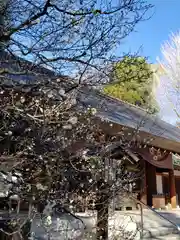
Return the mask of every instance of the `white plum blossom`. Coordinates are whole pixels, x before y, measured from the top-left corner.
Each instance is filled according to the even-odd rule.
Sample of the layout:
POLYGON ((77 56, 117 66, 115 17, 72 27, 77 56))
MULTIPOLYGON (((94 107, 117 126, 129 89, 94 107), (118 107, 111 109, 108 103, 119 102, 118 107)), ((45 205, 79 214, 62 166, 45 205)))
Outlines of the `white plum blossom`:
POLYGON ((95 108, 91 108, 91 114, 94 115, 97 113, 97 109, 95 108))
POLYGON ((58 91, 61 96, 65 97, 66 96, 65 91, 64 89, 61 89, 58 91))
POLYGON ((25 102, 25 98, 23 97, 21 97, 20 102, 23 103, 25 102))
POLYGON ((72 117, 67 121, 73 125, 77 124, 78 118, 76 117, 72 117))
POLYGON ((37 183, 36 186, 37 189, 40 190, 46 190, 47 188, 47 186, 43 186, 41 183, 37 183))
POLYGON ((52 224, 52 220, 50 215, 46 217, 44 223, 46 226, 50 226, 52 224))
POLYGON ((6 134, 6 135, 11 136, 12 135, 12 131, 8 131, 6 134))
POLYGON ((68 125, 64 125, 63 128, 63 129, 67 130, 71 130, 72 129, 72 125, 70 124, 66 124, 68 125))

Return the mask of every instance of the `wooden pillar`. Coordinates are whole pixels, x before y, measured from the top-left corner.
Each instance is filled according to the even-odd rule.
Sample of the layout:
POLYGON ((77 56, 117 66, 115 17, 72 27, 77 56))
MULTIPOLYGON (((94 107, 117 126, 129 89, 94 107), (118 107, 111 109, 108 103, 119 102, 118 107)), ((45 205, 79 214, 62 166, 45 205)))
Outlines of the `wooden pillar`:
POLYGON ((176 192, 175 181, 174 170, 169 170, 169 179, 170 193, 170 199, 172 208, 176 208, 177 204, 176 206, 176 192))
POLYGON ((153 199, 152 199, 154 194, 157 194, 156 177, 156 167, 147 162, 146 163, 146 187, 147 191, 146 189, 147 195, 147 205, 151 207, 152 207, 153 203, 153 199))

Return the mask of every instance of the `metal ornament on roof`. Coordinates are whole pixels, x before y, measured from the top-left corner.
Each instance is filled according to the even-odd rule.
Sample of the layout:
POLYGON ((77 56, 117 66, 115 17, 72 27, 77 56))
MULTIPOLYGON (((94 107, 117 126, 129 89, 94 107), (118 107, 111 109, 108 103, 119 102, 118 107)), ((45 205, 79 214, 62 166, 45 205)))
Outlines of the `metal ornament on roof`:
POLYGON ((178 154, 174 155, 176 154, 172 154, 173 165, 178 166, 180 166, 180 155, 176 155, 178 154))
POLYGON ((156 147, 151 147, 150 149, 149 147, 149 152, 152 157, 154 161, 163 161, 165 156, 167 155, 167 153, 160 149, 154 148, 156 147))

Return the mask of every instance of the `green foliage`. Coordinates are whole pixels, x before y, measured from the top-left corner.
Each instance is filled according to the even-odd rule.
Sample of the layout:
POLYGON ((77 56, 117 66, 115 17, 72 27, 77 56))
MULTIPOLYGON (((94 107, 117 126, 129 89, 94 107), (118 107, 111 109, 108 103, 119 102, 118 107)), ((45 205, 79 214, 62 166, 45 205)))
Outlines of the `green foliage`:
POLYGON ((149 64, 147 63, 145 58, 141 57, 124 57, 123 60, 115 64, 112 76, 113 81, 104 87, 103 92, 111 96, 115 97, 128 102, 149 110, 153 113, 157 113, 159 109, 153 93, 153 73, 149 64))

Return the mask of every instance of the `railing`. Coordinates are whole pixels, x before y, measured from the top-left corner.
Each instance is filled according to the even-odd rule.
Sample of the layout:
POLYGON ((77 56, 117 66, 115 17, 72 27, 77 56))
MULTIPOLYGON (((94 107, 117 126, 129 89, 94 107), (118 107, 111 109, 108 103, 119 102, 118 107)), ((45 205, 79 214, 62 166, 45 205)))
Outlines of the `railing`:
POLYGON ((144 206, 148 209, 150 210, 158 216, 171 224, 178 230, 178 234, 180 234, 180 226, 179 226, 175 223, 169 219, 165 217, 154 209, 142 202, 143 201, 138 200, 135 198, 131 196, 131 198, 137 203, 137 207, 138 205, 140 206, 141 216, 141 231, 140 235, 142 240, 143 236, 143 227, 144 223, 143 216, 143 206, 144 206))
POLYGON ((137 205, 138 206, 139 205, 140 206, 141 216, 141 228, 140 237, 142 240, 143 236, 144 222, 143 219, 143 211, 142 204, 138 202, 137 205))

